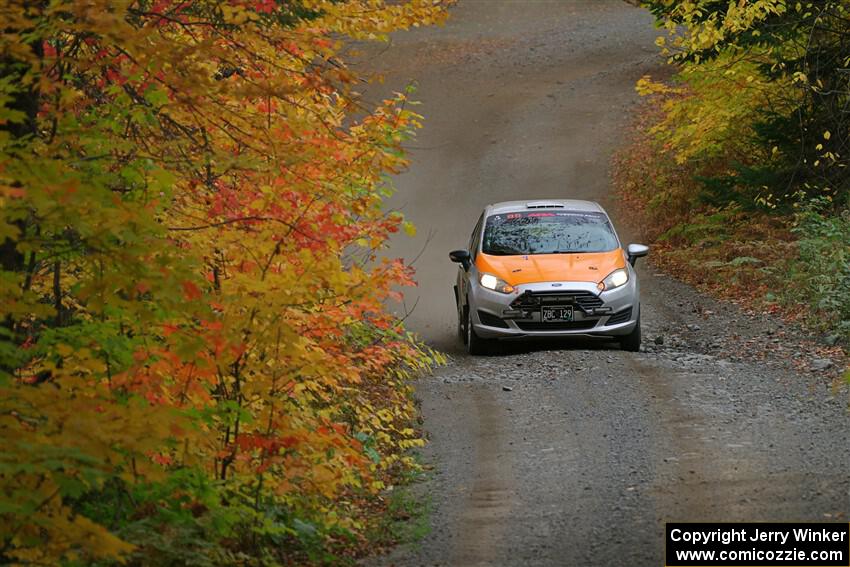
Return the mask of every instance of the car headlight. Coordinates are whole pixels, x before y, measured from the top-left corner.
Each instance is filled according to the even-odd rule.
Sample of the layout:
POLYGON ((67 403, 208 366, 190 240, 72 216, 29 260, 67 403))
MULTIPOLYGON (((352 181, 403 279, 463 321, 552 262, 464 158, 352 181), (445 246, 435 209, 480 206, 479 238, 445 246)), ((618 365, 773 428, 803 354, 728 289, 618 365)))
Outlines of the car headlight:
POLYGON ((620 287, 628 283, 629 277, 627 269, 623 268, 624 269, 618 269, 610 273, 603 281, 600 285, 602 292, 620 287))
POLYGON ((503 280, 493 275, 486 273, 481 273, 479 276, 479 282, 485 288, 506 294, 513 292, 515 288, 503 280))

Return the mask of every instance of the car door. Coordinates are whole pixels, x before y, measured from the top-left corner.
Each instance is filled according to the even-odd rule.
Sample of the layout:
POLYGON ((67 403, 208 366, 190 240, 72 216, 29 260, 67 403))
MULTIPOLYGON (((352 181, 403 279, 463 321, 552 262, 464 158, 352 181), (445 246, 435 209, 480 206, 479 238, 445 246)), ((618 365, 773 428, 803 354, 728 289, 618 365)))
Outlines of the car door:
MULTIPOLYGON (((473 271, 472 269, 466 270, 461 266, 458 271, 457 288, 459 305, 464 306, 468 295, 469 278, 473 271)), ((482 213, 472 232, 468 245, 468 249, 473 265, 476 257, 484 219, 484 213, 482 213)))

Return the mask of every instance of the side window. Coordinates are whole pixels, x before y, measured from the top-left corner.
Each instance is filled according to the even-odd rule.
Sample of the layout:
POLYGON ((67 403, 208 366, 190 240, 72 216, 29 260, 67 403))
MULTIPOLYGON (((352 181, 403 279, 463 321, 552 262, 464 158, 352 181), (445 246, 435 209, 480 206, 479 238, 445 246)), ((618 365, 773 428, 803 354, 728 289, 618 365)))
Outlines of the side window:
POLYGON ((477 255, 477 250, 483 223, 484 219, 483 212, 472 233, 469 244, 468 248, 474 260, 477 255))

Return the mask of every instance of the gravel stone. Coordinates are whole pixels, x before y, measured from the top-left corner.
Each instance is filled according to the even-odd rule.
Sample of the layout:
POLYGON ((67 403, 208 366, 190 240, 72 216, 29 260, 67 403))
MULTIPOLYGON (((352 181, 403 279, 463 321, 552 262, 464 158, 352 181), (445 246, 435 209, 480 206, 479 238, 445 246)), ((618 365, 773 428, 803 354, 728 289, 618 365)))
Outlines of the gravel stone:
POLYGON ((829 359, 820 358, 816 358, 811 361, 810 368, 813 372, 822 372, 829 369, 833 367, 833 362, 829 359))

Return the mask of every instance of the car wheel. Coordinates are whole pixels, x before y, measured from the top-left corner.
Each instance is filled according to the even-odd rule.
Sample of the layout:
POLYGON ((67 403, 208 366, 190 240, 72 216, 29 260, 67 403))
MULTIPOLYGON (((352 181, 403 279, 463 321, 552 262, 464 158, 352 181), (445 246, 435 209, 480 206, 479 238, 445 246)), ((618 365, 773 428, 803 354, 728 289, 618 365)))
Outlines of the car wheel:
POLYGON ((634 329, 629 334, 619 338, 621 349, 630 352, 638 352, 641 344, 641 325, 640 314, 639 314, 634 329))
POLYGON ((457 307, 457 328, 458 336, 462 343, 462 344, 467 345, 466 316, 467 309, 458 302, 457 307))
POLYGON ((466 321, 465 325, 466 329, 466 342, 467 350, 470 355, 484 355, 492 353, 492 345, 494 341, 481 338, 475 333, 472 322, 471 311, 468 306, 465 310, 466 312, 466 321))

